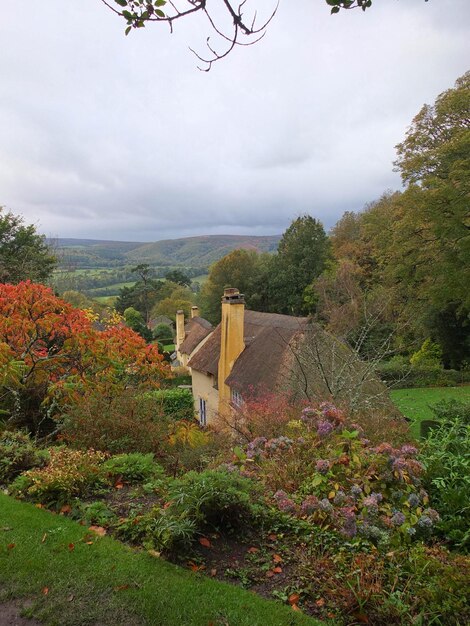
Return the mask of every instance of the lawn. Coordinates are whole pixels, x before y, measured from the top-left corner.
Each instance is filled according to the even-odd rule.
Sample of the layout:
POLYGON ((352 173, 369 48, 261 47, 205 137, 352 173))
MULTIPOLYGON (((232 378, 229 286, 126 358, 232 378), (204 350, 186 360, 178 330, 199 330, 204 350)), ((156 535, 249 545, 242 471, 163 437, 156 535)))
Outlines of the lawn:
POLYGON ((413 388, 394 390, 391 391, 391 398, 399 410, 407 417, 412 420, 412 429, 415 435, 419 437, 419 426, 421 421, 434 418, 430 406, 442 400, 457 400, 470 402, 470 386, 463 386, 460 387, 413 388))
POLYGON ((265 600, 245 590, 188 572, 144 551, 136 551, 108 537, 102 537, 73 521, 0 494, 0 602, 15 598, 23 598, 32 603, 26 612, 48 625, 77 626, 88 624, 135 626, 145 624, 168 626, 192 625, 209 626, 260 626, 319 625, 317 621, 280 604, 265 600))

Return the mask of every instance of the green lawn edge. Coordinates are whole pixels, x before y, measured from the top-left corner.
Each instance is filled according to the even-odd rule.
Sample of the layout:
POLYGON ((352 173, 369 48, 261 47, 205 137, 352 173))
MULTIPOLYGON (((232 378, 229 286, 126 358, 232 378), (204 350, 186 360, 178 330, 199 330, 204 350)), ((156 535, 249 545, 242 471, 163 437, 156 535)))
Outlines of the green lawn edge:
POLYGON ((289 607, 262 598, 251 592, 192 573, 142 551, 137 551, 109 537, 89 536, 88 529, 71 520, 0 494, 0 602, 13 598, 27 598, 30 603, 28 613, 50 626, 119 625, 147 624, 166 626, 287 626, 318 625, 324 623, 294 611, 289 607))
POLYGON ((431 409, 431 406, 443 400, 455 400, 463 402, 470 402, 470 385, 457 387, 436 387, 410 388, 391 390, 390 397, 400 412, 411 420, 411 430, 416 437, 419 437, 420 431, 420 422, 426 419, 433 419, 434 415, 431 409))

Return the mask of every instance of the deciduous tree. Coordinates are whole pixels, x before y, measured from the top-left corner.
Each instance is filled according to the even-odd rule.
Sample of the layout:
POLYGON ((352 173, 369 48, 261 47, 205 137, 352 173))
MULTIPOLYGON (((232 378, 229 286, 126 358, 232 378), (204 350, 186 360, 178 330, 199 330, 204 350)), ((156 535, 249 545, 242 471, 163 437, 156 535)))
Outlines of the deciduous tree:
POLYGON ((57 261, 50 246, 46 242, 45 237, 38 234, 34 225, 25 225, 21 216, 17 216, 10 212, 5 212, 4 208, 0 206, 0 282, 15 284, 26 279, 42 282, 46 281, 51 275, 57 261))

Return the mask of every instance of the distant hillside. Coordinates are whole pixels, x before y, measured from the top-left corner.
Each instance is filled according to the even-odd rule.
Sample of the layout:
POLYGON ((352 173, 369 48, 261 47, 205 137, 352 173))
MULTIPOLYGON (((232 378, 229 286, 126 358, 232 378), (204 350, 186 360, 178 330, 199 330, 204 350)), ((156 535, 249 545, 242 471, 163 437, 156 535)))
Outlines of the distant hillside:
POLYGON ((261 252, 274 252, 277 248, 281 235, 267 236, 225 235, 209 235, 204 236, 158 241, 153 243, 127 242, 84 239, 58 239, 53 243, 58 249, 62 265, 78 268, 111 267, 141 263, 146 263, 157 266, 207 267, 233 250, 241 248, 261 252))

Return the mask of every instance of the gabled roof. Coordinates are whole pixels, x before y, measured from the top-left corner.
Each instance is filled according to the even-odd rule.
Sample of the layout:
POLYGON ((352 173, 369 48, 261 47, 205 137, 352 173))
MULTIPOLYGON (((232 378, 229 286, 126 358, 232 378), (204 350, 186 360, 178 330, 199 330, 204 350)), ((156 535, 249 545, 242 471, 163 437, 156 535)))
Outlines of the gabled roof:
POLYGON ((213 328, 212 324, 203 318, 198 316, 195 316, 188 321, 185 325, 185 338, 179 348, 181 353, 190 355, 201 342, 204 339, 212 332, 213 328))
MULTIPOLYGON (((289 359, 291 351, 289 345, 293 338, 304 329, 309 319, 270 313, 265 313, 245 310, 244 317, 244 336, 245 348, 234 364, 232 371, 225 382, 232 388, 242 390, 252 387, 261 387, 265 389, 273 389, 278 384, 283 364, 289 359)), ((188 366, 197 371, 217 376, 221 337, 221 328, 220 323, 210 337, 191 359, 188 366)))

